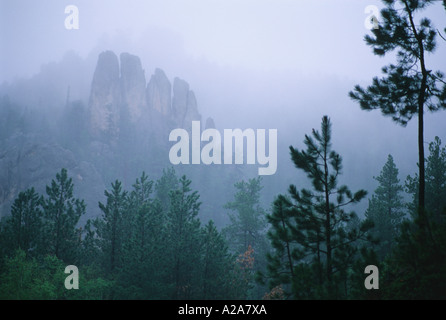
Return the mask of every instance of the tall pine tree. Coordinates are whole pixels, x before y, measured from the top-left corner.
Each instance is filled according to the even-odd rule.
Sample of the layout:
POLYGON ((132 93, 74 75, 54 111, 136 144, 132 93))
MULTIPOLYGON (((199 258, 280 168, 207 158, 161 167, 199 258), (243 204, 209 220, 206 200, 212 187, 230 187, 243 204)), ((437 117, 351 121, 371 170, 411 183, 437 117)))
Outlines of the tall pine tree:
POLYGON ((374 222, 374 228, 371 233, 380 240, 378 255, 382 259, 391 252, 396 238, 398 234, 401 222, 404 215, 404 205, 401 193, 403 189, 399 182, 398 175, 398 170, 390 154, 387 161, 378 177, 373 178, 380 183, 369 202, 369 206, 365 214, 367 218, 374 222))
MULTIPOLYGON (((441 147, 441 140, 437 135, 434 141, 429 144, 429 155, 426 161, 426 210, 433 220, 433 221, 437 223, 443 219, 446 208, 446 147, 441 147)), ((412 201, 408 206, 412 214, 415 212, 418 205, 418 174, 406 177, 406 191, 413 196, 412 201)))
POLYGON ((169 210, 170 202, 169 194, 171 190, 174 190, 178 188, 178 178, 176 174, 174 169, 171 167, 167 169, 163 169, 163 173, 160 179, 156 181, 155 187, 155 191, 156 197, 160 202, 164 212, 166 212, 169 210))
POLYGON ((419 181, 418 186, 418 222, 422 231, 431 234, 429 222, 425 213, 425 171, 424 138, 424 114, 426 110, 433 112, 446 108, 446 82, 442 72, 429 69, 428 62, 428 54, 435 50, 437 31, 429 19, 423 18, 417 22, 415 16, 420 11, 437 1, 434 0, 383 0, 385 7, 381 12, 382 20, 378 28, 372 30, 374 36, 366 35, 365 40, 367 44, 373 48, 374 54, 382 56, 396 50, 396 64, 391 64, 382 68, 384 74, 383 78, 374 77, 372 85, 365 89, 357 85, 350 94, 351 99, 359 102, 360 106, 363 110, 380 109, 384 115, 391 116, 393 120, 404 126, 411 120, 414 115, 418 116, 419 181))
POLYGON ((238 254, 246 251, 249 246, 253 247, 255 251, 262 246, 262 234, 265 230, 266 224, 265 218, 266 214, 265 210, 259 205, 260 197, 260 193, 262 189, 261 178, 260 177, 243 181, 235 183, 236 192, 234 196, 234 201, 226 203, 225 208, 229 209, 234 212, 229 214, 230 224, 224 230, 224 231, 233 251, 238 254))
POLYGON ((344 207, 350 204, 357 203, 366 196, 366 191, 362 190, 352 193, 346 185, 338 186, 338 180, 342 167, 342 159, 331 147, 331 123, 328 117, 324 115, 321 126, 321 132, 313 129, 312 136, 305 135, 306 150, 300 151, 290 145, 290 151, 292 160, 296 167, 304 171, 312 183, 312 189, 303 189, 299 192, 294 184, 289 187, 290 197, 279 196, 274 203, 274 212, 267 217, 271 225, 271 229, 268 235, 275 250, 269 257, 268 275, 271 289, 284 283, 285 294, 290 295, 295 298, 338 298, 347 296, 345 284, 347 280, 348 270, 354 261, 357 249, 352 245, 359 239, 368 240, 367 231, 370 227, 370 223, 364 223, 355 228, 350 225, 356 216, 354 212, 345 212, 344 207))
POLYGON ((123 264, 119 279, 125 289, 120 292, 123 298, 143 299, 166 298, 165 291, 160 284, 164 276, 165 268, 163 264, 163 256, 165 248, 165 214, 162 210, 159 200, 151 198, 152 193, 153 181, 144 173, 137 179, 129 195, 127 208, 126 221, 127 227, 123 228, 125 238, 123 241, 123 264))
POLYGON ((199 297, 202 299, 227 299, 233 297, 232 295, 235 291, 231 285, 232 281, 235 280, 234 274, 231 272, 227 272, 233 268, 234 257, 229 252, 227 244, 223 236, 219 233, 212 220, 211 220, 202 228, 203 238, 202 261, 201 263, 202 267, 201 271, 202 275, 201 292, 199 297))
MULTIPOLYGON (((430 230, 430 241, 426 241, 425 234, 413 220, 403 222, 395 249, 390 257, 386 262, 386 267, 383 272, 384 292, 385 298, 396 299, 446 299, 446 274, 443 270, 446 270, 446 213, 444 196, 446 192, 446 149, 441 147, 441 140, 437 137, 429 145, 430 154, 426 161, 426 214, 432 223, 430 230)), ((418 175, 406 178, 406 191, 412 195, 412 201, 408 206, 410 213, 417 217, 418 199, 418 175)))
POLYGON ((168 282, 172 291, 171 299, 191 299, 197 297, 199 285, 199 269, 197 265, 200 260, 201 247, 200 242, 200 222, 197 216, 200 208, 199 195, 197 191, 192 191, 190 187, 191 181, 183 175, 179 180, 179 185, 178 189, 170 191, 169 195, 170 201, 169 210, 167 214, 167 248, 165 252, 168 269, 168 282))
POLYGON ((18 196, 15 200, 11 208, 11 216, 6 219, 5 225, 1 235, 2 239, 3 254, 11 253, 17 249, 23 250, 27 256, 35 256, 40 253, 43 248, 42 240, 43 214, 42 206, 43 204, 43 197, 36 193, 34 188, 31 188, 23 192, 20 192, 18 196))
POLYGON ((127 192, 122 189, 122 185, 120 181, 116 180, 112 185, 112 189, 109 193, 106 189, 104 193, 107 199, 106 204, 99 202, 99 207, 102 212, 102 217, 97 219, 93 223, 96 229, 99 241, 99 245, 102 255, 102 263, 108 274, 114 274, 121 265, 122 261, 122 253, 123 239, 125 236, 123 228, 123 217, 126 212, 127 192))
POLYGON ((80 232, 76 227, 81 216, 85 214, 86 206, 83 200, 78 199, 73 197, 73 190, 74 186, 71 178, 68 177, 67 171, 64 167, 60 173, 56 173, 56 180, 52 180, 51 185, 46 187, 47 198, 44 201, 44 229, 45 241, 47 253, 55 255, 59 259, 73 264, 77 261, 80 248, 80 232))
MULTIPOLYGON (((261 207, 260 202, 261 191, 263 187, 261 178, 257 177, 248 180, 235 183, 236 192, 234 196, 234 200, 224 206, 232 211, 229 215, 230 221, 229 225, 224 228, 223 232, 229 245, 231 252, 237 255, 243 255, 252 250, 253 268, 253 272, 264 270, 267 263, 265 258, 269 248, 265 235, 267 231, 266 216, 266 211, 261 207)), ((264 294, 265 288, 254 283, 254 277, 250 277, 248 287, 250 287, 250 298, 259 298, 264 294)))

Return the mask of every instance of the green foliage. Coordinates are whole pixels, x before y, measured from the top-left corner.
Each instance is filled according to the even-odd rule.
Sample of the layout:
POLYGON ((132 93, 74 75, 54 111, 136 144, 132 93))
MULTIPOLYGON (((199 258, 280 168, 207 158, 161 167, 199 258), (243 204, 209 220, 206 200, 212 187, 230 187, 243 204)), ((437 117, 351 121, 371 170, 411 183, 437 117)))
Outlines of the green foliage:
POLYGON ((175 173, 174 169, 171 167, 167 169, 163 169, 163 174, 160 179, 156 182, 155 186, 156 196, 162 205, 163 211, 168 212, 170 203, 169 193, 171 190, 175 190, 178 186, 178 178, 175 173))
POLYGON ((80 233, 76 226, 81 216, 85 213, 86 207, 84 201, 73 197, 73 186, 72 179, 68 177, 66 169, 62 169, 61 172, 56 174, 56 180, 52 180, 51 185, 46 187, 46 192, 48 197, 44 200, 44 229, 46 252, 54 255, 60 259, 71 264, 75 263, 78 258, 79 241, 80 233))
MULTIPOLYGON (((442 220, 442 214, 446 207, 446 147, 441 147, 441 140, 437 135, 433 142, 429 142, 429 155, 426 161, 426 210, 434 221, 438 221, 442 220)), ((412 195, 412 202, 408 204, 408 208, 411 213, 414 214, 418 205, 418 175, 414 173, 414 176, 407 176, 405 184, 406 192, 412 195)))
POLYGON ((98 236, 100 250, 104 269, 110 274, 114 272, 117 268, 121 266, 122 260, 122 246, 124 234, 124 225, 123 220, 126 207, 126 200, 127 192, 122 190, 122 186, 120 181, 116 180, 112 185, 112 189, 110 193, 107 189, 104 193, 107 199, 107 201, 105 205, 99 202, 99 207, 103 214, 101 219, 96 219, 93 223, 98 236))
POLYGON ((359 299, 364 300, 378 300, 383 298, 383 291, 385 286, 382 282, 383 277, 380 273, 378 278, 379 282, 379 290, 367 290, 364 285, 365 279, 367 275, 365 272, 365 267, 369 265, 373 265, 377 267, 379 273, 386 268, 385 264, 382 259, 379 258, 374 250, 363 246, 360 250, 360 254, 349 271, 350 278, 349 289, 350 291, 349 298, 357 300, 359 299))
POLYGON ((446 275, 444 271, 446 270, 446 223, 434 224, 431 228, 432 236, 432 240, 428 241, 420 231, 419 226, 413 222, 404 222, 401 229, 401 234, 398 239, 398 244, 394 251, 392 256, 386 262, 386 267, 383 272, 383 294, 385 299, 426 299, 431 300, 446 299, 446 275))
POLYGON ((426 204, 424 140, 424 113, 426 108, 431 112, 446 109, 446 83, 443 72, 427 69, 427 54, 433 53, 436 47, 436 41, 437 31, 428 18, 422 18, 418 23, 413 16, 436 1, 430 0, 423 1, 401 0, 397 1, 383 0, 385 7, 381 12, 382 22, 377 29, 372 30, 374 36, 366 35, 365 40, 367 44, 373 48, 374 55, 383 56, 396 50, 396 64, 391 64, 382 68, 383 78, 374 77, 372 84, 365 89, 358 85, 349 94, 351 98, 360 104, 361 109, 366 110, 380 109, 384 115, 391 116, 394 121, 404 126, 411 120, 414 115, 418 115, 418 146, 419 166, 417 216, 416 220, 425 236, 431 233, 426 212, 426 204))
MULTIPOLYGON (((116 285, 116 282, 104 278, 100 270, 95 267, 87 266, 89 267, 79 267, 79 289, 73 289, 69 290, 63 289, 63 296, 59 299, 70 300, 102 300, 111 299, 113 296, 113 289, 116 285)), ((64 279, 59 281, 65 281, 66 274, 64 274, 64 279)))
POLYGON ((197 217, 200 205, 198 192, 190 189, 191 181, 186 178, 186 176, 182 176, 179 180, 179 188, 169 193, 170 201, 170 208, 167 214, 167 229, 168 227, 166 255, 169 279, 172 289, 172 299, 190 299, 196 295, 194 283, 195 284, 198 278, 196 264, 199 260, 200 254, 200 249, 197 245, 200 241, 200 222, 197 217))
POLYGON ((348 271, 354 261, 357 249, 353 244, 359 240, 370 240, 367 232, 372 225, 367 221, 357 226, 353 226, 356 216, 354 212, 346 212, 343 208, 347 205, 357 203, 366 196, 366 191, 362 190, 352 193, 346 185, 338 186, 338 178, 341 173, 342 161, 341 156, 331 149, 331 124, 328 116, 322 118, 321 131, 313 130, 312 137, 306 135, 304 142, 307 148, 301 151, 290 146, 290 151, 292 160, 297 168, 303 170, 312 183, 312 189, 303 189, 299 192, 294 184, 289 187, 289 197, 280 195, 274 203, 273 213, 267 217, 271 227, 268 235, 275 250, 273 254, 268 255, 268 276, 271 289, 282 284, 286 296, 303 299, 328 298, 339 298, 346 297, 348 293, 345 284, 348 279, 348 271))
POLYGON ((226 203, 225 208, 232 210, 234 214, 229 214, 230 222, 229 226, 224 229, 233 251, 237 253, 245 252, 250 244, 255 250, 260 242, 259 240, 266 226, 265 221, 266 212, 259 204, 261 187, 261 177, 253 179, 249 179, 248 182, 242 181, 235 183, 236 192, 234 196, 234 201, 226 203))
POLYGON ((144 173, 137 179, 130 192, 123 190, 121 182, 117 180, 104 192, 107 199, 106 204, 98 202, 103 215, 94 220, 88 220, 84 227, 77 229, 76 223, 85 209, 84 202, 73 198, 73 185, 64 168, 47 189, 48 198, 42 198, 32 189, 20 193, 12 208, 12 215, 0 224, 0 234, 2 254, 0 262, 0 299, 173 299, 204 299, 247 298, 247 279, 252 276, 252 250, 238 257, 229 253, 226 240, 211 221, 203 228, 198 218, 200 205, 198 192, 191 189, 191 181, 184 176, 178 179, 172 168, 164 172, 162 178, 155 183, 144 173), (68 264, 77 265, 79 272, 79 289, 66 290, 64 284, 67 275, 63 272, 68 264), (166 190, 168 194, 167 200, 163 195, 166 190))
MULTIPOLYGON (((234 196, 234 201, 228 203, 223 207, 232 211, 229 215, 230 223, 222 231, 226 238, 231 252, 237 255, 243 255, 249 250, 253 250, 252 257, 254 259, 253 268, 253 272, 264 270, 267 263, 265 258, 269 248, 266 238, 266 211, 259 205, 262 187, 263 189, 261 176, 247 181, 242 181, 235 183, 236 192, 234 196)), ((251 290, 250 297, 255 298, 259 298, 264 294, 264 290, 263 286, 255 286, 254 277, 249 277, 246 288, 251 290)))
POLYGON ((367 212, 369 219, 362 221, 352 212, 343 211, 345 206, 360 201, 365 195, 364 191, 352 192, 345 186, 337 186, 342 167, 341 157, 331 149, 331 126, 328 117, 322 119, 322 134, 314 130, 313 137, 305 136, 306 151, 290 147, 292 159, 297 168, 303 169, 312 182, 312 188, 299 191, 291 184, 288 196, 279 195, 273 203, 272 212, 266 216, 271 229, 267 232, 273 251, 262 250, 263 227, 262 217, 265 212, 259 205, 261 182, 259 178, 237 183, 234 201, 227 204, 225 208, 233 210, 232 223, 225 231, 233 246, 230 254, 228 242, 211 221, 203 227, 197 217, 200 209, 199 194, 191 189, 191 181, 184 176, 179 180, 173 171, 165 171, 161 179, 154 183, 144 172, 129 191, 123 190, 120 181, 114 182, 110 191, 105 191, 107 204, 98 203, 104 215, 93 221, 89 220, 82 229, 76 229, 75 221, 83 210, 82 201, 73 198, 73 184, 63 169, 47 189, 48 199, 41 197, 32 189, 21 192, 12 207, 12 215, 1 224, 2 256, 0 263, 0 299, 244 299, 263 296, 267 283, 271 291, 264 295, 265 299, 340 299, 440 299, 445 298, 446 234, 441 198, 430 199, 445 190, 445 153, 438 138, 430 144, 430 155, 427 160, 428 202, 440 217, 431 226, 432 241, 421 235, 419 226, 410 220, 403 223, 401 231, 397 232, 402 210, 398 172, 391 155, 377 179, 379 183, 367 212), (61 230, 73 237, 64 246, 73 246, 69 253, 78 255, 76 262, 79 269, 79 290, 66 290, 64 286, 66 261, 55 256, 54 246, 41 250, 48 240, 37 236, 49 230, 44 224, 59 211, 64 218, 57 220, 66 224, 61 230), (375 233, 393 243, 397 235, 397 242, 390 255, 388 247, 379 257, 371 248, 364 247, 370 241, 369 230, 375 222, 375 233), (365 290, 364 285, 364 267, 373 264, 380 268, 380 290, 365 290), (168 191, 168 201, 163 207, 160 197, 163 183, 168 191), (391 207, 391 215, 380 215, 379 212, 387 212, 391 207), (267 260, 263 266, 260 262, 263 254, 267 260), (254 272, 259 283, 254 285, 254 272))
POLYGON ((7 218, 3 231, 2 248, 3 254, 6 255, 13 252, 17 249, 22 249, 28 255, 35 256, 42 248, 42 225, 43 210, 42 212, 43 197, 38 195, 33 188, 32 188, 20 193, 13 203, 11 210, 11 216, 7 218))
POLYGON ((389 258, 385 262, 384 279, 386 286, 383 298, 392 299, 446 299, 446 275, 444 271, 446 267, 446 209, 444 197, 446 190, 446 149, 441 147, 441 140, 437 137, 429 145, 430 154, 426 162, 426 216, 428 220, 428 232, 426 237, 426 230, 422 229, 417 221, 418 217, 415 213, 418 206, 418 178, 416 174, 414 177, 408 176, 406 180, 406 191, 414 197, 408 207, 413 219, 402 224, 396 247, 389 258))
POLYGON ((46 256, 40 264, 35 258, 27 259, 26 254, 22 249, 18 249, 13 256, 5 260, 2 274, 0 276, 0 299, 28 300, 31 299, 56 299, 60 297, 64 289, 64 266, 62 261, 53 256, 46 256))
POLYGON ((165 269, 162 265, 163 261, 163 253, 165 242, 165 214, 162 210, 159 200, 151 198, 153 182, 143 171, 142 176, 136 181, 128 198, 127 212, 125 218, 127 224, 123 246, 123 262, 120 270, 118 283, 122 288, 127 287, 130 289, 121 290, 119 298, 130 299, 144 299, 156 297, 163 297, 164 291, 160 284, 161 279, 163 279, 165 269))
POLYGON ((373 48, 374 54, 382 56, 396 50, 397 65, 391 64, 382 69, 384 78, 375 77, 372 84, 366 89, 356 85, 353 92, 350 92, 350 97, 359 102, 363 110, 381 109, 384 115, 392 116, 393 120, 403 125, 410 121, 414 114, 419 113, 419 107, 426 105, 429 111, 435 111, 446 108, 444 74, 439 71, 425 70, 425 54, 433 52, 436 47, 436 39, 437 31, 428 18, 422 18, 417 25, 413 15, 434 1, 413 1, 401 0, 399 1, 384 1, 386 7, 381 11, 382 21, 378 29, 372 30, 374 36, 366 35, 365 40, 368 45, 373 48))
POLYGON ((369 201, 369 206, 365 214, 374 224, 374 229, 371 231, 372 235, 380 241, 378 249, 378 253, 381 259, 391 252, 394 244, 394 240, 398 235, 400 225, 405 214, 404 209, 401 192, 403 191, 403 187, 399 184, 398 171, 391 155, 390 155, 379 176, 373 178, 380 183, 372 197, 369 201))
POLYGON ((238 285, 237 280, 230 271, 233 267, 234 257, 229 254, 228 248, 225 239, 217 230, 212 220, 211 220, 202 228, 203 238, 203 242, 202 273, 201 293, 198 295, 202 299, 224 299, 237 298, 236 286, 238 285), (235 296, 231 296, 233 291, 235 296))
POLYGON ((80 253, 80 265, 90 266, 95 264, 98 256, 99 256, 100 250, 98 246, 97 247, 97 242, 96 233, 93 221, 89 219, 86 223, 82 231, 82 236, 83 236, 81 244, 80 253))

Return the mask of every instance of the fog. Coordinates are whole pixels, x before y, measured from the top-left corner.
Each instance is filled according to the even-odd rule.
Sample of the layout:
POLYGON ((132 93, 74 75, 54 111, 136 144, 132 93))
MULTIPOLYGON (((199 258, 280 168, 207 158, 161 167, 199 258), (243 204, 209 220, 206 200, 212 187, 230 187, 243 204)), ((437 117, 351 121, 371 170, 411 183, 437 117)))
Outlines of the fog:
MULTIPOLYGON (((342 182, 347 183, 354 189, 365 188, 371 193, 376 186, 372 177, 378 175, 388 154, 392 154, 399 169, 401 180, 417 171, 417 126, 414 120, 404 129, 376 111, 370 112, 361 111, 358 105, 350 100, 348 93, 355 84, 367 85, 393 57, 380 58, 374 55, 362 38, 370 31, 365 28, 364 22, 368 15, 364 10, 369 5, 381 6, 381 2, 368 0, 316 1, 285 1, 234 0, 216 1, 199 0, 177 1, 70 1, 1 1, 0 5, 0 72, 1 94, 7 94, 17 103, 32 108, 37 106, 31 91, 47 90, 49 95, 54 93, 54 106, 64 102, 69 84, 71 101, 78 99, 88 104, 91 83, 98 55, 105 50, 111 50, 118 54, 128 52, 141 58, 147 82, 156 68, 162 68, 172 83, 175 76, 185 79, 195 93, 202 118, 213 117, 217 128, 251 128, 278 129, 279 150, 278 163, 279 189, 270 191, 274 194, 285 192, 289 184, 306 185, 306 178, 292 167, 287 148, 291 145, 302 149, 304 135, 319 127, 321 118, 325 114, 331 118, 333 125, 333 147, 342 155, 344 162, 342 182), (67 15, 64 10, 69 3, 79 8, 79 30, 67 30, 63 24, 67 15), (52 75, 64 81, 50 84, 52 75)), ((445 111, 427 116, 425 122, 425 139, 427 145, 436 135, 446 142, 445 111)), ((427 57, 428 68, 446 70, 446 42, 438 38, 436 54, 427 57)), ((445 13, 440 2, 421 13, 428 16, 441 31, 446 25, 445 13)), ((48 123, 56 121, 48 117, 48 123)), ((266 203, 273 198, 271 193, 266 203)), ((362 212, 367 202, 363 201, 362 212)))
MULTIPOLYGON (((446 267, 446 109, 430 113, 431 101, 442 107, 446 87, 436 90, 434 83, 446 84, 438 70, 446 74, 446 1, 397 1, 407 5, 394 14, 391 28, 378 13, 387 0, 69 0, 0 0, 0 299, 103 299, 192 300, 187 304, 165 309, 176 314, 225 313, 230 305, 212 304, 220 310, 201 307, 202 300, 387 299, 445 299, 446 267), (427 72, 413 69, 423 66, 421 57, 405 74, 394 77, 381 88, 374 77, 385 79, 382 70, 402 57, 396 51, 379 58, 365 42, 366 34, 404 51, 409 60, 418 55, 418 33, 404 23, 413 12, 418 31, 431 28, 420 19, 428 17, 436 28, 436 51, 425 55, 427 72), (358 85, 365 89, 374 82, 369 101, 362 95, 361 105, 392 109, 396 103, 400 114, 415 111, 406 127, 398 124, 379 110, 365 111, 348 94, 358 85), (409 98, 424 103, 424 141, 425 169, 416 165, 419 159, 417 106, 409 98), (373 14, 384 31, 372 32, 373 14), (407 94, 404 107, 394 101, 407 94), (430 3, 428 8, 412 12, 412 8, 430 3), (409 36, 412 41, 401 40, 401 34, 409 36), (313 135, 316 147, 306 139, 313 135), (328 138, 330 120, 333 134, 328 138)), ((275 309, 263 301, 270 316, 283 307, 275 309)), ((430 36, 420 39, 428 52, 430 36)))

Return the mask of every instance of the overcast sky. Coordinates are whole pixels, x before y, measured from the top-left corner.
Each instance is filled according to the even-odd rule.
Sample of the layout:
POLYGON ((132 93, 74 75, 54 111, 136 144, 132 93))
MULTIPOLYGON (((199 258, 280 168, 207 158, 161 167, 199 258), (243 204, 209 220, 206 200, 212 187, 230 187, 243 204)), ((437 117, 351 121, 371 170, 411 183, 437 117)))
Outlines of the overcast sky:
MULTIPOLYGON (((95 48, 106 46, 114 39, 120 39, 121 46, 132 46, 136 50, 151 49, 165 56, 175 57, 182 56, 206 61, 224 67, 241 67, 260 71, 295 70, 305 73, 318 74, 334 74, 354 79, 370 79, 383 64, 381 59, 373 56, 370 49, 363 43, 363 37, 368 31, 363 24, 368 14, 363 12, 368 5, 381 6, 381 2, 373 0, 181 0, 78 1, 74 0, 1 0, 0 11, 0 81, 9 80, 15 77, 28 76, 37 72, 43 63, 60 60, 65 52, 72 49, 84 57, 95 48), (66 16, 65 7, 72 3, 79 8, 79 30, 66 30, 64 24, 66 16)), ((446 24, 446 16, 439 1, 438 6, 430 8, 425 14, 434 20, 442 30, 446 24)), ((439 49, 442 53, 446 52, 443 44, 439 49)), ((438 64, 440 56, 446 55, 436 54, 438 64)))

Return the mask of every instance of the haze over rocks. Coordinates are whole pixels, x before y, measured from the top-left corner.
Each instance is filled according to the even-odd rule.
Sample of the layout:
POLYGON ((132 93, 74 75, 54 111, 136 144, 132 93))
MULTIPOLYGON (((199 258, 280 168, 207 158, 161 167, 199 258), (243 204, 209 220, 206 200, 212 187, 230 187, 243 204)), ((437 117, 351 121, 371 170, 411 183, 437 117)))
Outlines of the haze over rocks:
MULTIPOLYGON (((168 138, 171 129, 182 128, 190 131, 192 120, 202 121, 196 97, 186 81, 177 77, 171 82, 162 69, 156 68, 151 76, 147 76, 139 57, 125 52, 118 55, 112 51, 103 51, 98 57, 94 72, 86 72, 87 68, 70 55, 68 62, 76 61, 77 68, 82 70, 84 77, 83 81, 91 84, 88 98, 73 100, 71 92, 79 92, 80 77, 66 75, 74 68, 61 62, 54 65, 47 85, 54 89, 52 95, 37 92, 39 88, 45 87, 45 80, 49 75, 37 75, 32 78, 1 86, 0 113, 0 217, 8 215, 13 201, 19 192, 34 186, 39 193, 45 194, 45 185, 50 184, 62 167, 67 168, 69 176, 73 178, 76 194, 87 202, 87 214, 80 223, 99 214, 97 200, 103 198, 103 192, 114 180, 119 179, 127 186, 131 186, 144 170, 153 178, 160 177, 164 168, 172 166, 167 158, 170 145, 168 138), (86 79, 87 74, 93 75, 91 79, 86 79)), ((203 194, 210 190, 205 178, 210 172, 203 168, 184 168, 176 166, 177 174, 185 174, 198 184, 197 188, 203 194)), ((229 178, 235 168, 216 169, 229 178)), ((222 199, 208 206, 211 210, 221 206, 222 199)), ((213 120, 208 119, 207 123, 215 127, 213 120)))
POLYGON ((175 77, 172 85, 162 69, 157 68, 147 84, 145 72, 142 68, 140 57, 126 53, 121 53, 119 60, 116 54, 110 50, 100 53, 94 74, 89 101, 90 129, 93 138, 112 140, 118 138, 123 126, 127 124, 133 126, 142 120, 165 118, 164 122, 170 127, 179 127, 189 129, 193 120, 201 120, 201 116, 198 110, 197 102, 194 92, 189 88, 189 84, 185 80, 175 77))

